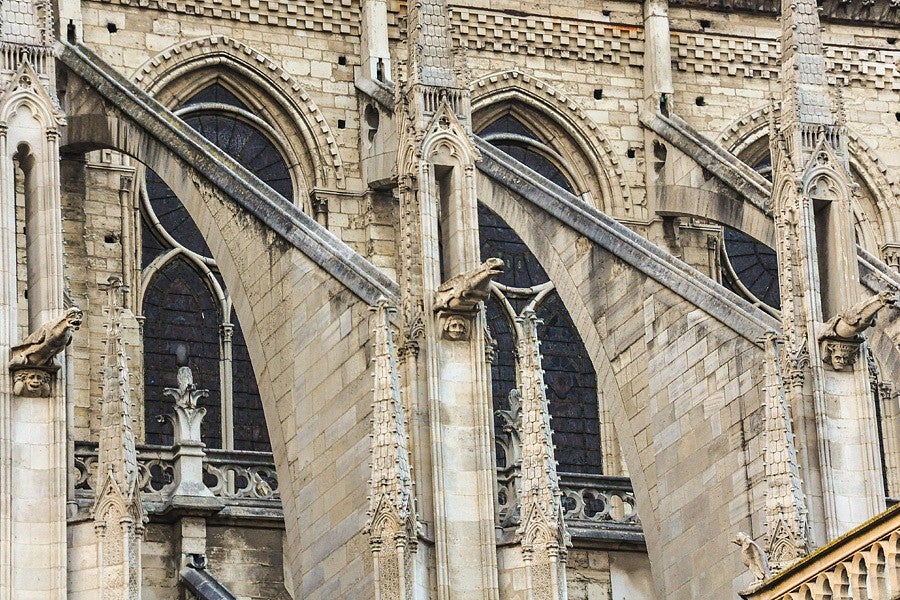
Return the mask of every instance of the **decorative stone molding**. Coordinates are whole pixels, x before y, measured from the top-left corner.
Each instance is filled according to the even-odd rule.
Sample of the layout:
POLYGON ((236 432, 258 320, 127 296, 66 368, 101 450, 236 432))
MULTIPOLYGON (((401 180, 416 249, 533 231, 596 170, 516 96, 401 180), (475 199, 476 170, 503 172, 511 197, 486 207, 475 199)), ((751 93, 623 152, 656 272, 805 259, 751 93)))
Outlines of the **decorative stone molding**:
POLYGON ((139 485, 139 472, 131 416, 132 392, 128 362, 123 335, 124 323, 131 315, 127 309, 122 308, 128 288, 117 277, 111 277, 103 287, 108 295, 105 351, 103 372, 100 439, 97 469, 100 482, 91 512, 98 538, 100 563, 99 570, 101 597, 105 599, 127 600, 140 597, 141 579, 141 543, 147 518, 144 513, 139 485))
POLYGON ((368 535, 375 568, 376 597, 402 599, 411 597, 415 586, 414 556, 417 545, 417 521, 405 419, 400 393, 396 356, 390 318, 395 309, 382 297, 373 309, 375 354, 373 372, 375 383, 374 391, 371 476, 369 482, 369 507, 365 531, 368 535))
MULTIPOLYGON (((785 397, 785 387, 789 392, 801 393, 805 374, 809 367, 809 356, 805 349, 779 351, 780 341, 774 332, 765 336, 765 473, 767 490, 765 505, 766 527, 765 543, 769 558, 766 564, 766 572, 770 566, 776 572, 785 568, 809 552, 808 529, 808 511, 800 477, 792 423, 785 397), (785 364, 787 373, 783 379, 779 372, 779 359, 785 364)), ((746 543, 740 543, 746 555, 746 543)))
POLYGON ((611 205, 598 207, 606 211, 619 204, 627 211, 640 200, 633 199, 624 170, 617 157, 622 153, 616 151, 596 123, 573 98, 536 76, 517 70, 486 74, 471 83, 473 112, 481 111, 494 103, 507 102, 511 99, 528 104, 559 123, 584 151, 601 186, 601 195, 611 205))
POLYGON ((236 70, 260 88, 276 97, 295 122, 304 124, 300 131, 315 166, 315 176, 311 186, 345 188, 345 174, 338 144, 333 131, 323 113, 301 83, 278 63, 265 54, 235 39, 220 34, 188 41, 167 49, 144 63, 132 76, 132 80, 150 93, 157 94, 176 77, 183 77, 186 70, 194 70, 227 61, 224 65, 236 70))
POLYGON ((249 24, 265 23, 267 25, 311 32, 319 32, 357 38, 360 32, 360 4, 351 2, 336 2, 332 0, 319 0, 300 4, 295 0, 274 0, 262 3, 251 0, 233 0, 228 3, 201 3, 185 1, 153 0, 101 0, 100 4, 127 6, 138 5, 146 9, 194 17, 201 17, 234 21, 249 24))
POLYGON ((521 519, 517 533, 521 538, 521 546, 533 600, 559 600, 567 597, 566 590, 565 565, 570 537, 565 524, 553 445, 548 402, 546 397, 537 327, 539 321, 532 310, 525 310, 516 323, 523 330, 517 345, 517 357, 519 362, 521 402, 521 490, 520 501, 521 519))

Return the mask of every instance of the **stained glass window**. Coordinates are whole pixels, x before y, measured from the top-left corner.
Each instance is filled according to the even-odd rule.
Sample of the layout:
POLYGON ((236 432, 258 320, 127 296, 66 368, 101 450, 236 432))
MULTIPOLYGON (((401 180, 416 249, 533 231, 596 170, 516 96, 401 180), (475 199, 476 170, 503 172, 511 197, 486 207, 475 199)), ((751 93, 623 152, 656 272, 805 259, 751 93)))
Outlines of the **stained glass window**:
MULTIPOLYGON (((146 199, 142 213, 142 266, 146 269, 157 259, 174 248, 184 250, 183 256, 158 267, 144 297, 145 335, 145 395, 146 439, 148 443, 171 444, 171 427, 156 422, 155 417, 165 412, 172 400, 162 397, 163 387, 175 387, 176 364, 175 351, 179 345, 187 346, 188 363, 199 386, 210 390, 210 397, 202 402, 208 411, 203 423, 203 440, 211 447, 224 447, 221 399, 230 400, 234 413, 231 435, 234 449, 243 450, 271 451, 259 393, 240 323, 228 304, 217 299, 210 288, 213 279, 227 297, 227 292, 203 236, 181 202, 154 172, 148 171, 146 178, 146 199), (230 346, 232 358, 230 372, 226 369, 226 381, 221 381, 225 346, 230 346), (227 335, 224 325, 233 324, 233 334, 227 335)), ((215 83, 203 89, 183 104, 179 112, 188 124, 235 159, 286 198, 293 199, 293 187, 287 164, 274 144, 253 125, 246 105, 222 85, 215 83)))

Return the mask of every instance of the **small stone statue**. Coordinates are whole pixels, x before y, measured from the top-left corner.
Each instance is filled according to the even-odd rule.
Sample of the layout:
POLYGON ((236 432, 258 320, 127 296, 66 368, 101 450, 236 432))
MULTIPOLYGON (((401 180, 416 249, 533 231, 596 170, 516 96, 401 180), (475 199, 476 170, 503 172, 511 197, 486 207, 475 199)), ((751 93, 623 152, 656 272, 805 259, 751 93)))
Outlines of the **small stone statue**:
POLYGON ((489 258, 480 266, 468 272, 456 276, 441 284, 436 292, 434 308, 435 312, 446 311, 460 313, 474 313, 477 309, 477 304, 487 298, 490 292, 490 285, 492 278, 503 273, 504 263, 500 258, 489 258))
POLYGON ((767 578, 770 574, 767 557, 761 546, 757 543, 746 533, 740 532, 731 540, 735 544, 741 546, 741 555, 743 563, 750 571, 754 577, 755 582, 759 582, 767 578))
POLYGON ((54 367, 53 359, 71 343, 74 331, 79 329, 83 320, 83 312, 77 307, 71 307, 59 318, 43 325, 36 331, 26 337, 22 342, 11 349, 10 367, 54 367))

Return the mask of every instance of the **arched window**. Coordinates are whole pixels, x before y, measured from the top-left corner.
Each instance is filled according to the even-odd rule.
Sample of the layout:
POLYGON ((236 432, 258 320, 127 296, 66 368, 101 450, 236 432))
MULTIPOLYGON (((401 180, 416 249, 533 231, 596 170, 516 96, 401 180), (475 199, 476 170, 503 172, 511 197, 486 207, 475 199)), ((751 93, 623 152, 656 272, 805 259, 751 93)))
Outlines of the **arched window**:
POLYGON ((575 194, 570 178, 564 172, 562 166, 564 161, 561 155, 512 114, 505 114, 481 130, 478 135, 483 139, 569 192, 575 194))
MULTIPOLYGON (((509 410, 508 393, 517 386, 515 351, 517 339, 515 318, 529 308, 544 322, 538 327, 545 381, 559 472, 602 474, 602 459, 597 382, 593 364, 568 312, 544 269, 517 234, 496 214, 479 203, 478 210, 482 257, 498 257, 504 260, 506 270, 495 282, 495 293, 486 304, 488 325, 496 346, 492 367, 492 393, 495 411, 509 410)), ((507 112, 478 132, 482 138, 569 192, 576 192, 562 166, 564 162, 558 153, 520 120, 507 112)), ((498 466, 505 467, 512 457, 505 456, 506 449, 500 446, 498 450, 498 466)), ((499 434, 503 426, 499 416, 495 424, 499 434)))
MULTIPOLYGON (((487 303, 487 317, 491 335, 496 343, 496 350, 492 366, 492 392, 495 410, 508 410, 508 392, 517 387, 516 364, 514 352, 517 339, 513 319, 528 307, 544 322, 538 327, 545 381, 559 471, 565 473, 602 473, 602 465, 596 375, 586 349, 570 316, 544 270, 522 241, 503 220, 484 206, 479 204, 479 224, 482 256, 498 257, 504 260, 507 269, 496 281, 498 291, 487 303)), ((510 458, 500 455, 501 467, 510 458)))
MULTIPOLYGON (((225 286, 203 236, 181 202, 154 172, 147 171, 142 198, 142 264, 146 286, 143 296, 145 360, 145 430, 147 443, 172 444, 171 429, 157 423, 156 416, 169 411, 169 401, 161 394, 165 387, 176 387, 177 356, 185 357, 199 387, 210 389, 202 435, 205 443, 212 448, 271 451, 259 394, 243 335, 225 286)), ((293 186, 288 166, 275 144, 269 127, 251 112, 234 94, 218 83, 213 83, 190 98, 176 111, 187 123, 288 199, 293 199, 293 186)))

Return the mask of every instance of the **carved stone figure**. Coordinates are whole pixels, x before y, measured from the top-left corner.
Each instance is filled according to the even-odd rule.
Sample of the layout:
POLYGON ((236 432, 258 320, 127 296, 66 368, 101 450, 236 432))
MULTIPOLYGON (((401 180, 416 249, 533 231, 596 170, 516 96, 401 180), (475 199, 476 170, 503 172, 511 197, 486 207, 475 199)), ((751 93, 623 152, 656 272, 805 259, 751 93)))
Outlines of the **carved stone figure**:
POLYGON ((490 283, 493 278, 503 273, 504 263, 500 258, 490 258, 477 268, 452 278, 440 285, 435 295, 434 310, 462 313, 474 313, 477 309, 477 304, 487 298, 490 292, 490 283))
POLYGON ((829 364, 837 371, 853 366, 859 353, 859 347, 863 339, 861 333, 875 324, 878 311, 887 306, 895 306, 897 302, 897 296, 895 292, 889 291, 883 291, 862 301, 832 318, 827 322, 823 331, 819 338, 823 363, 829 364))
POLYGON ((14 394, 25 397, 49 397, 51 380, 50 373, 45 370, 25 368, 14 371, 14 394))
POLYGON ((43 325, 36 331, 26 337, 22 342, 11 349, 11 355, 10 366, 49 367, 54 367, 53 358, 63 351, 67 345, 71 343, 74 331, 79 329, 83 320, 83 312, 77 307, 71 307, 59 318, 43 325))
POLYGON ((761 546, 754 541, 748 534, 740 532, 731 540, 735 544, 741 546, 741 555, 743 563, 745 564, 753 575, 756 582, 762 581, 770 574, 767 557, 761 546))
POLYGON ((832 318, 826 324, 825 330, 820 338, 834 338, 842 340, 856 340, 861 333, 875 324, 878 311, 885 306, 895 306, 897 302, 897 296, 895 292, 889 291, 883 291, 862 301, 832 318))
POLYGON ((443 327, 443 337, 452 341, 460 341, 469 339, 469 324, 467 319, 459 315, 451 314, 445 319, 443 327))
POLYGON ((822 343, 822 358, 824 362, 831 365, 834 369, 838 371, 842 370, 846 367, 852 367, 855 363, 859 350, 859 342, 851 341, 847 342, 838 340, 826 339, 822 343))
POLYGON ((185 365, 178 368, 177 377, 178 388, 165 388, 163 394, 174 399, 177 406, 186 409, 197 409, 199 399, 208 397, 209 391, 204 389, 198 389, 193 379, 193 375, 191 369, 185 365))

